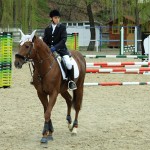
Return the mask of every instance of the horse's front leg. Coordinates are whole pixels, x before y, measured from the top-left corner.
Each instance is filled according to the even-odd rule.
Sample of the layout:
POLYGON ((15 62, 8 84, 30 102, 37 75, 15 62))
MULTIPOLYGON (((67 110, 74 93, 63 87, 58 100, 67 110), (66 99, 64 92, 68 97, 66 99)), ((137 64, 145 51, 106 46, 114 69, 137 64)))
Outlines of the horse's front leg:
MULTIPOLYGON (((38 91, 37 92, 38 96, 43 106, 44 110, 44 115, 46 111, 48 106, 48 98, 46 93, 40 90, 38 91)), ((43 133, 42 131, 43 136, 41 140, 41 143, 47 143, 48 139, 47 140, 47 136, 44 135, 44 133, 50 130, 52 131, 50 132, 53 132, 53 128, 52 125, 51 120, 47 123, 46 121, 44 124, 43 133)))
POLYGON ((45 121, 43 131, 43 136, 41 140, 41 143, 46 143, 50 140, 53 140, 52 134, 54 131, 51 119, 50 120, 51 116, 51 112, 56 101, 57 95, 58 97, 58 92, 54 92, 50 94, 49 95, 49 100, 47 108, 44 115, 45 119, 45 121))

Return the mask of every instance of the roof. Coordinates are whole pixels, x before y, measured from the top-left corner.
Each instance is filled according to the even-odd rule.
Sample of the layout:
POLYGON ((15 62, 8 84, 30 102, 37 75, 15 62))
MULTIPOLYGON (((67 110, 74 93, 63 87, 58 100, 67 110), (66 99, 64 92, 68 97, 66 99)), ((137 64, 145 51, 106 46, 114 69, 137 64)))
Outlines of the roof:
MULTIPOLYGON (((60 21, 63 23, 89 23, 89 21, 60 21)), ((100 22, 96 21, 94 21, 94 23, 100 25, 100 22)))
MULTIPOLYGON (((135 18, 132 16, 124 15, 123 18, 124 18, 131 21, 135 23, 135 18)), ((117 18, 113 20, 112 20, 107 23, 108 24, 112 22, 115 22, 113 21, 119 19, 117 18)))

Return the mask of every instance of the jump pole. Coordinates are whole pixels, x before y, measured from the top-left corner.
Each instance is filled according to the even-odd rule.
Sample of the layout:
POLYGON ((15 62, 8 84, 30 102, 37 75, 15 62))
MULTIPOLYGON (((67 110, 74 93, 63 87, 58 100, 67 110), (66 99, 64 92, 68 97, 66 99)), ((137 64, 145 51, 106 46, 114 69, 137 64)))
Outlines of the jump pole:
POLYGON ((137 26, 135 26, 134 41, 135 50, 135 54, 137 54, 137 41, 138 43, 137 37, 138 33, 137 32, 137 26))
POLYGON ((150 68, 144 68, 140 67, 142 68, 109 68, 101 69, 103 68, 99 69, 91 69, 87 68, 86 71, 86 73, 120 73, 133 74, 131 73, 136 74, 142 74, 146 72, 150 72, 150 68))
POLYGON ((148 56, 144 55, 84 55, 85 58, 140 58, 138 59, 148 58, 148 56))
POLYGON ((117 66, 122 65, 150 65, 150 62, 96 62, 94 63, 86 63, 87 66, 114 66, 119 65, 117 66))
POLYGON ((84 86, 117 86, 130 85, 150 85, 150 82, 102 82, 98 83, 94 82, 95 83, 84 83, 84 86))
POLYGON ((123 55, 124 51, 124 28, 122 26, 120 32, 121 36, 121 40, 120 45, 121 43, 120 48, 120 55, 123 55))

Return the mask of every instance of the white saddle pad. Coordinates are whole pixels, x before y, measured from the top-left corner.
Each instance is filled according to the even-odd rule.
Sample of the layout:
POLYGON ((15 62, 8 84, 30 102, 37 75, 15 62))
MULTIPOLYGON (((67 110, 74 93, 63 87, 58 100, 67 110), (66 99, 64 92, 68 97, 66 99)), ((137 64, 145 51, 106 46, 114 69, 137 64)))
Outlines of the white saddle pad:
MULTIPOLYGON (((73 57, 71 57, 71 62, 74 67, 74 78, 78 78, 79 76, 79 69, 77 64, 73 57)), ((66 74, 62 68, 61 64, 58 58, 57 57, 57 61, 60 67, 63 79, 63 80, 67 80, 69 78, 66 78, 66 74)))

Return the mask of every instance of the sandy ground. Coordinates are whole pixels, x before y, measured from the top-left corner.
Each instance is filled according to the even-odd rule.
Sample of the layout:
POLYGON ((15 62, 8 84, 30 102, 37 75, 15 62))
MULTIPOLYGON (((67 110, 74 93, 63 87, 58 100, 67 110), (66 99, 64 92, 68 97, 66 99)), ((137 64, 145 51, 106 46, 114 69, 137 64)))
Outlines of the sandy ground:
MULTIPOLYGON (((150 86, 146 85, 142 86, 119 86, 101 87, 103 86, 87 87, 84 88, 84 97, 82 109, 79 116, 79 123, 78 134, 76 137, 72 137, 69 131, 65 120, 66 116, 66 103, 60 95, 53 110, 52 116, 53 124, 55 129, 54 136, 54 141, 48 143, 47 149, 56 150, 128 150, 150 150, 150 97, 149 99, 150 91, 150 86)), ((4 89, 0 88, 0 115, 1 113, 0 122, 0 150, 38 150, 45 149, 40 144, 41 134, 44 120, 43 115, 43 109, 41 104, 37 97, 34 87, 29 84, 31 78, 28 66, 26 64, 22 70, 18 70, 13 67, 13 84, 11 88, 4 89)), ((146 75, 108 74, 87 74, 86 77, 85 82, 99 82, 122 81, 120 82, 129 81, 134 81, 145 82, 150 81, 150 76, 146 75)), ((125 59, 87 59, 87 62, 106 61, 139 61, 141 60, 125 59)), ((105 54, 113 52, 108 51, 104 51, 105 54)), ((100 52, 101 55, 104 52, 100 52)))

